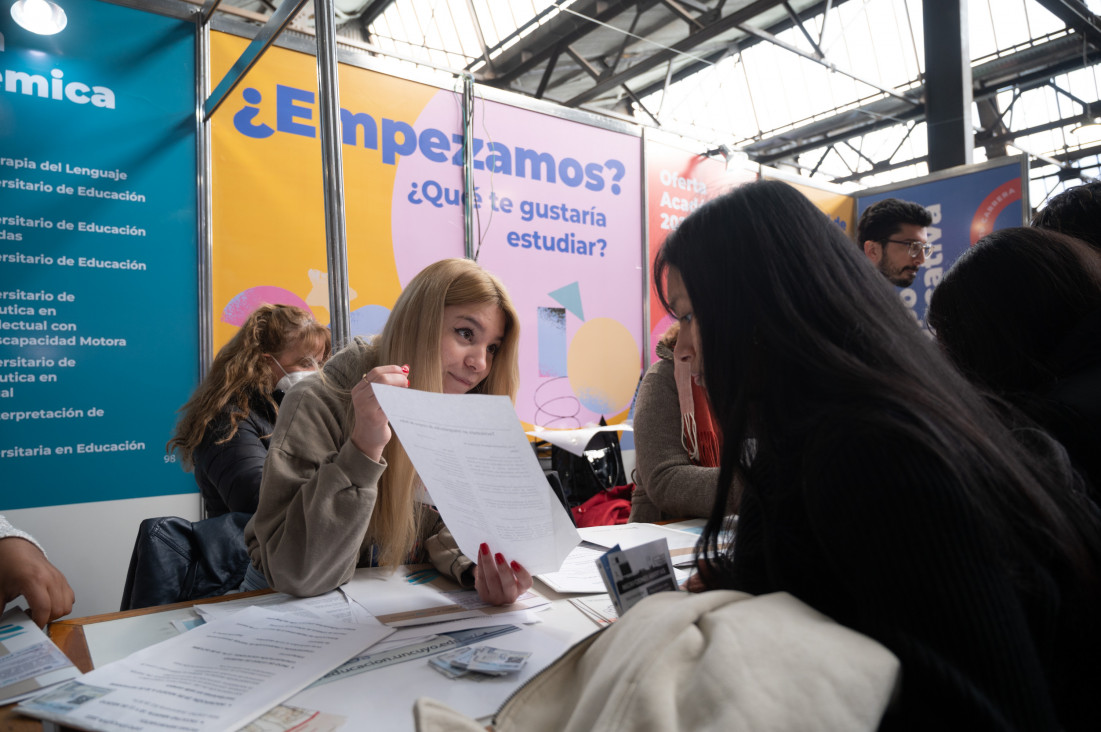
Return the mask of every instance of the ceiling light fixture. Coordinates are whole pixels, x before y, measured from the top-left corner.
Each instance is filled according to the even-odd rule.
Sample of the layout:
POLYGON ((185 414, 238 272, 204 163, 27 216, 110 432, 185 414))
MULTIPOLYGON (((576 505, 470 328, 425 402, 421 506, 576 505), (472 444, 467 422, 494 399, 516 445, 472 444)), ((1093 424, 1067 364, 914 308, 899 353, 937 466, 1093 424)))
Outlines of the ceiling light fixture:
POLYGON ((42 35, 53 35, 64 29, 67 23, 67 18, 63 9, 56 3, 49 0, 16 0, 11 9, 11 15, 18 25, 31 32, 42 35))

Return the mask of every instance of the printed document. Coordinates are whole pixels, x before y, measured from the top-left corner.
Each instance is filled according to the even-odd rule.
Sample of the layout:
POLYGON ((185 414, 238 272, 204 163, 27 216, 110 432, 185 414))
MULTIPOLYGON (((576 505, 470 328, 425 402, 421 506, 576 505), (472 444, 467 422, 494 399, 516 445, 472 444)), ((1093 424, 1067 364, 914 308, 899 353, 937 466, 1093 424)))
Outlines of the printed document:
POLYGON ((185 732, 210 732, 235 729, 257 717, 392 632, 362 612, 356 623, 341 623, 318 615, 312 618, 275 612, 262 607, 250 607, 230 616, 217 619, 54 688, 18 706, 17 711, 79 729, 100 732, 162 731, 185 732))
POLYGON ((475 394, 450 395, 376 384, 372 386, 379 402, 462 553, 477 559, 482 542, 534 574, 557 571, 580 539, 572 521, 551 490, 510 400, 506 397, 475 394))
POLYGON ((395 569, 385 568, 358 568, 351 580, 339 589, 369 612, 380 622, 392 627, 422 625, 467 618, 480 618, 484 625, 535 622, 524 611, 546 607, 550 600, 532 591, 524 593, 512 604, 505 606, 493 606, 480 599, 475 589, 462 589, 458 584, 443 576, 430 565, 403 565, 395 569))
POLYGON ((618 545, 624 550, 660 539, 666 539, 674 566, 690 566, 695 564, 695 553, 699 536, 683 531, 660 525, 644 523, 630 523, 617 525, 585 527, 578 531, 585 542, 608 548, 618 545))
POLYGON ((79 671, 64 654, 31 619, 22 608, 13 607, 0 617, 0 704, 10 704, 37 693, 46 688, 81 675, 79 671))

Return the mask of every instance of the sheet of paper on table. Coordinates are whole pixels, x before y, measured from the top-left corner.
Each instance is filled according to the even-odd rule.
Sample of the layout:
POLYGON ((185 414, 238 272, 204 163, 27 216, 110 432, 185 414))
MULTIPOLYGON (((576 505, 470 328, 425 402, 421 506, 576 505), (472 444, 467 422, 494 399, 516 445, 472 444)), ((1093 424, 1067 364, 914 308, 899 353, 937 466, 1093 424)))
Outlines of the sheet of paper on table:
POLYGON ((289 612, 304 607, 336 619, 350 619, 348 601, 339 591, 312 598, 298 598, 282 593, 263 594, 216 603, 205 604, 84 625, 83 632, 93 666, 97 668, 121 659, 146 647, 175 636, 212 618, 230 615, 250 606, 270 607, 289 612))
POLYGON ((393 632, 358 609, 356 622, 344 623, 317 615, 308 619, 300 614, 289 615, 258 607, 249 607, 137 652, 52 689, 18 706, 17 711, 79 729, 101 732, 122 732, 190 729, 200 732, 235 729, 275 706, 374 643, 393 632))
POLYGON ((0 704, 14 703, 49 687, 79 676, 80 672, 65 655, 31 619, 22 607, 13 607, 0 616, 0 704))
POLYGON ((667 541, 674 566, 684 567, 694 565, 696 545, 700 536, 688 532, 672 529, 662 525, 643 523, 630 523, 610 526, 585 527, 578 530, 584 541, 609 549, 618 544, 624 550, 662 538, 667 541))
MULTIPOLYGON (((559 572, 541 574, 536 577, 554 591, 563 594, 588 594, 607 593, 607 588, 601 576, 598 563, 601 557, 606 553, 607 549, 584 541, 570 553, 559 572)), ((688 579, 690 572, 674 566, 674 577, 679 585, 688 579)))
POLYGON ((466 677, 451 679, 433 669, 425 658, 387 666, 332 683, 313 686, 286 700, 288 706, 324 711, 358 721, 360 725, 346 725, 349 729, 356 727, 389 732, 414 732, 413 704, 419 697, 431 697, 474 719, 493 715, 514 691, 557 658, 578 638, 567 639, 546 631, 538 624, 487 642, 491 646, 503 646, 511 650, 531 653, 525 666, 516 674, 473 680, 466 677))
POLYGON ((449 395, 375 384, 374 392, 441 516, 464 554, 476 559, 481 543, 488 543, 492 551, 523 565, 532 574, 558 570, 566 557, 580 540, 572 521, 551 490, 508 397, 475 394, 449 395))
POLYGON ((452 620, 478 618, 483 620, 483 625, 499 625, 503 623, 528 623, 534 621, 529 612, 550 604, 546 597, 530 591, 519 597, 515 603, 507 606, 492 606, 481 600, 475 590, 463 588, 440 574, 429 565, 405 565, 394 570, 387 568, 358 568, 351 580, 340 588, 343 593, 363 607, 381 622, 392 627, 413 626, 452 620))

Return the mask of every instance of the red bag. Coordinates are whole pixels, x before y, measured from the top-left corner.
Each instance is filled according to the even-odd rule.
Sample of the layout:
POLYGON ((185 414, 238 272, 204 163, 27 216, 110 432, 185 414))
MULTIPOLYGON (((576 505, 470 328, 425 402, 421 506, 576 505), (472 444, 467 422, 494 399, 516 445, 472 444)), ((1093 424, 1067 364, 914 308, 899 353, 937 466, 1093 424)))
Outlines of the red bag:
POLYGON ((572 516, 577 527, 584 527, 621 524, 627 524, 631 508, 631 496, 636 484, 630 483, 599 492, 581 504, 570 509, 572 516))

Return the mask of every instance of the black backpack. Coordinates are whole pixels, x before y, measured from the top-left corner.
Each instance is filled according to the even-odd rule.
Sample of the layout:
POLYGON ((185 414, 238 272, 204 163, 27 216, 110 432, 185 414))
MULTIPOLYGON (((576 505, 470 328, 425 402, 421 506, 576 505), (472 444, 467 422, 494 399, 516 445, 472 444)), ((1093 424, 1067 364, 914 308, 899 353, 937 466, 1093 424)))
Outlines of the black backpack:
MULTIPOLYGON (((551 469, 558 473, 569 507, 577 506, 598 493, 628 483, 623 463, 618 433, 614 431, 602 431, 594 435, 581 456, 577 456, 564 449, 551 445, 551 469)), ((607 423, 602 416, 600 423, 604 427, 607 423)))

